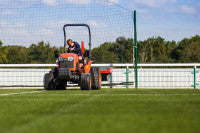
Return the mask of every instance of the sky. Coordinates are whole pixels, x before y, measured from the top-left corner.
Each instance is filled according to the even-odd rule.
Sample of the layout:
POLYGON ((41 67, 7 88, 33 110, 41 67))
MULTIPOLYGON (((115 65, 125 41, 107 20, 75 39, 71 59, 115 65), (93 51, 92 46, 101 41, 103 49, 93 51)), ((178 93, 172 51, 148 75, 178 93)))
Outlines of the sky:
POLYGON ((195 35, 200 35, 200 0, 120 0, 119 3, 120 4, 130 9, 138 11, 137 12, 137 23, 138 39, 140 40, 144 40, 150 37, 155 36, 160 36, 164 38, 169 41, 174 40, 178 42, 184 38, 188 38, 195 35))
MULTIPOLYGON (((19 45, 28 46, 33 43, 36 43, 43 40, 53 45, 58 46, 63 45, 63 25, 67 23, 86 23, 91 26, 92 38, 92 43, 96 46, 104 42, 115 41, 116 37, 123 36, 129 38, 133 37, 133 24, 132 11, 137 10, 137 28, 138 40, 142 41, 152 37, 162 36, 167 41, 180 41, 184 38, 188 38, 195 35, 200 35, 200 0, 111 0, 108 2, 105 0, 0 0, 0 40, 6 45, 19 45)), ((81 28, 77 29, 69 29, 67 34, 69 38, 74 38, 78 41, 84 40, 87 44, 88 33, 87 29, 81 28)))

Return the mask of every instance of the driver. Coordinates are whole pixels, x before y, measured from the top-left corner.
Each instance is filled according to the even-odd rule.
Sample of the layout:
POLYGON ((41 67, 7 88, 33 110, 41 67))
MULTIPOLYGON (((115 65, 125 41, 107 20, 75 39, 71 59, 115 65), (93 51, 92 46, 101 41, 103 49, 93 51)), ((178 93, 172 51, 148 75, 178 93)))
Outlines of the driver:
POLYGON ((69 45, 67 53, 73 53, 78 54, 79 58, 78 56, 79 60, 82 60, 82 52, 80 46, 77 42, 73 42, 73 40, 72 39, 68 39, 67 41, 68 47, 69 45))

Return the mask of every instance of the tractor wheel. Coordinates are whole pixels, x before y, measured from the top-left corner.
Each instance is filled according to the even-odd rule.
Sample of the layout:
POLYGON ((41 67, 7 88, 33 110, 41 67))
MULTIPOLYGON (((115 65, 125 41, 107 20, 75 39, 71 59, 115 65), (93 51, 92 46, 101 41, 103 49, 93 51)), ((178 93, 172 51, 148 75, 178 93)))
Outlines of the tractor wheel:
POLYGON ((92 89, 95 90, 100 90, 101 88, 101 80, 102 82, 101 77, 101 71, 99 67, 91 67, 91 71, 92 83, 92 89))
POLYGON ((58 90, 66 90, 67 84, 68 83, 62 80, 60 81, 58 81, 58 83, 55 89, 58 90))
POLYGON ((46 73, 44 76, 43 83, 45 91, 46 90, 54 90, 56 86, 55 82, 53 80, 53 74, 51 73, 46 73))
POLYGON ((81 83, 80 84, 81 90, 91 90, 91 77, 89 73, 83 73, 81 76, 81 83))

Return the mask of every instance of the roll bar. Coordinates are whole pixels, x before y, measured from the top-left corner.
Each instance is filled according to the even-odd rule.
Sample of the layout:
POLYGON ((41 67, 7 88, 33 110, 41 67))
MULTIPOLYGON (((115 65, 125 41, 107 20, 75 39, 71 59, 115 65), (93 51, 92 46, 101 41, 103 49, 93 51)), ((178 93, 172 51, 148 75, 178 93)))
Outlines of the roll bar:
POLYGON ((91 58, 91 33, 89 25, 85 24, 65 24, 63 28, 64 34, 64 54, 66 51, 66 44, 67 46, 66 37, 66 33, 65 28, 68 27, 79 27, 77 26, 87 27, 88 28, 89 36, 89 58, 91 58))

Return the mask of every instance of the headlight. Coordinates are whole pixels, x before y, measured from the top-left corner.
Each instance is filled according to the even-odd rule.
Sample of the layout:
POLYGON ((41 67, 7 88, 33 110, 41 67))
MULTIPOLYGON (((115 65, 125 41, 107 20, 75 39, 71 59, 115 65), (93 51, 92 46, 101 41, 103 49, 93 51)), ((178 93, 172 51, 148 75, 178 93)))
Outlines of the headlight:
POLYGON ((75 59, 73 57, 69 57, 68 60, 69 61, 73 61, 75 59))
POLYGON ((63 57, 59 57, 59 61, 63 61, 65 59, 63 57))

